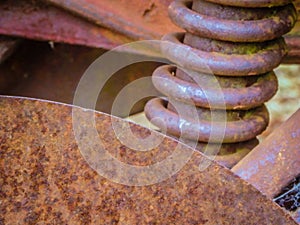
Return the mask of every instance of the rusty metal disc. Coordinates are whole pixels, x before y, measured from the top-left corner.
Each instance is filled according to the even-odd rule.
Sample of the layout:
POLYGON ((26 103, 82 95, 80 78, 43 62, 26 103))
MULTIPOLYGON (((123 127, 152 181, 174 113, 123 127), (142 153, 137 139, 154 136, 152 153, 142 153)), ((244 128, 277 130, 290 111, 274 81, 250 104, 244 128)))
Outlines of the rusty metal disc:
MULTIPOLYGON (((286 225, 297 225, 290 215, 248 183, 244 182, 230 171, 213 162, 205 170, 199 171, 199 163, 210 160, 201 154, 174 140, 155 133, 156 138, 164 137, 163 143, 148 153, 129 149, 118 140, 111 125, 112 120, 117 120, 122 123, 126 122, 105 114, 91 111, 72 106, 37 100, 5 97, 0 97, 0 104, 0 213, 0 224, 96 224, 100 222, 104 224, 182 224, 234 224, 265 225, 269 224, 286 225), (113 182, 99 175, 84 159, 78 146, 78 141, 91 140, 88 130, 96 128, 102 141, 108 152, 125 163, 130 162, 140 167, 164 160, 178 146, 182 152, 193 151, 191 158, 180 171, 164 181, 148 186, 128 186, 113 182), (72 124, 72 110, 77 110, 81 117, 79 123, 82 133, 80 140, 76 141, 72 124), (87 123, 89 116, 95 116, 95 124, 87 123)), ((136 134, 145 135, 149 130, 132 124, 132 128, 136 134)), ((119 171, 111 168, 112 174, 119 171)), ((105 161, 98 161, 99 167, 105 161)))
POLYGON ((209 38, 227 41, 240 42, 260 42, 275 39, 289 32, 293 27, 297 19, 297 12, 292 3, 278 9, 272 17, 259 20, 250 20, 242 21, 226 19, 219 19, 217 13, 214 17, 210 16, 207 16, 192 10, 189 8, 190 0, 182 0, 180 1, 176 1, 171 4, 169 8, 169 13, 170 17, 175 24, 189 32, 197 35, 209 38))

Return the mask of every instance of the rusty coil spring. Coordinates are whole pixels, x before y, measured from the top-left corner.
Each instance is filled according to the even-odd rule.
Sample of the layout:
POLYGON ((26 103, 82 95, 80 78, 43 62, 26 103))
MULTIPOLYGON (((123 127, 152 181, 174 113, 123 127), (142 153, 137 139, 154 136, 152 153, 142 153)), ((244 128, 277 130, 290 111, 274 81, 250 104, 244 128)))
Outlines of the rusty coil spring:
POLYGON ((182 120, 172 102, 183 105, 187 109, 184 118, 189 121, 190 127, 184 135, 185 139, 195 141, 199 150, 203 150, 206 142, 215 140, 209 139, 211 130, 210 115, 212 111, 217 114, 226 111, 227 119, 226 129, 220 152, 216 159, 228 167, 232 167, 254 147, 258 144, 257 136, 265 130, 269 121, 269 115, 264 103, 274 96, 278 88, 278 83, 273 69, 279 65, 287 50, 282 36, 292 29, 297 19, 297 12, 290 0, 245 0, 241 1, 229 0, 196 0, 192 1, 183 0, 173 2, 169 8, 169 14, 172 21, 186 31, 185 33, 172 33, 164 36, 163 40, 180 47, 180 51, 170 45, 162 45, 161 50, 166 57, 178 66, 169 65, 160 67, 153 74, 153 84, 160 92, 168 97, 169 101, 157 98, 149 101, 144 109, 148 119, 157 126, 161 128, 165 127, 169 135, 177 137, 182 136, 181 127, 182 120), (211 77, 215 77, 222 90, 224 97, 221 101, 216 95, 216 87, 211 82, 211 77), (196 107, 199 119, 196 123, 190 112, 189 107, 196 107), (185 69, 196 72, 197 77, 187 74, 185 69), (152 120, 157 117, 163 120, 152 120), (201 87, 205 86, 205 93, 201 87), (200 88, 197 83, 201 82, 200 88))

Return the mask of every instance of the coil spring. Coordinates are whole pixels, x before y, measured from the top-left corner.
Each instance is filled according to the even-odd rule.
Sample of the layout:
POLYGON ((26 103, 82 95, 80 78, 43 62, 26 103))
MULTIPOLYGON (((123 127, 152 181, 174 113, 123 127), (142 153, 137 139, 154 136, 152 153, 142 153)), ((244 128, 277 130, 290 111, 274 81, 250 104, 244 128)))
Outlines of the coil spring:
POLYGON ((245 0, 241 1, 231 0, 196 0, 192 1, 180 0, 172 3, 169 8, 169 14, 172 21, 186 31, 185 33, 173 33, 165 35, 162 40, 175 44, 180 47, 181 51, 171 45, 162 45, 161 49, 164 55, 177 66, 168 65, 160 67, 153 73, 153 82, 155 87, 168 98, 168 101, 160 98, 152 99, 146 104, 145 111, 147 118, 160 128, 166 127, 168 134, 177 137, 181 135, 181 119, 172 102, 183 105, 186 109, 185 118, 192 125, 184 135, 185 139, 197 142, 197 149, 203 151, 206 142, 211 141, 210 136, 211 129, 210 120, 212 111, 218 114, 226 109, 227 123, 221 150, 216 159, 226 166, 232 167, 254 147, 258 144, 257 136, 265 130, 269 121, 269 115, 264 103, 274 96, 278 87, 277 79, 273 71, 280 63, 287 51, 283 36, 292 29, 297 19, 297 12, 290 0, 245 0), (215 88, 210 82, 212 77, 216 78, 224 95, 223 104, 216 95, 215 88), (196 107, 199 120, 195 123, 188 107, 196 107), (184 69, 197 72, 197 77, 190 76, 184 69), (206 88, 205 94, 196 81, 206 88), (152 120, 157 117, 163 120, 152 120), (216 76, 210 76, 210 72, 216 76))

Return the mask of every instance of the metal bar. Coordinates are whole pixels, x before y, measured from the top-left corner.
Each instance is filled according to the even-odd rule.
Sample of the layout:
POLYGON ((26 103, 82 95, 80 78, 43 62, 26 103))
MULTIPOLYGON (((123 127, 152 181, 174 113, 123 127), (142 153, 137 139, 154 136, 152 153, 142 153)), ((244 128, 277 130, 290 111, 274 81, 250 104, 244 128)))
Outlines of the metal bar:
POLYGON ((291 180, 300 174, 300 109, 295 113, 289 119, 278 128, 274 130, 272 134, 268 136, 264 142, 254 149, 232 169, 232 171, 255 186, 259 190, 270 198, 272 198, 278 194, 284 187, 288 185, 291 180))
POLYGON ((113 1, 109 0, 45 0, 78 15, 94 23, 121 33, 136 40, 153 39, 160 39, 162 35, 168 32, 180 30, 170 22, 167 13, 167 8, 172 0, 154 0, 150 1, 146 0, 133 0, 129 2, 124 0, 113 1))
POLYGON ((61 9, 51 6, 46 5, 36 1, 6 1, 0 4, 0 34, 20 37, 32 39, 66 43, 98 47, 109 49, 121 44, 133 41, 130 38, 107 29, 88 22, 68 13, 61 9))

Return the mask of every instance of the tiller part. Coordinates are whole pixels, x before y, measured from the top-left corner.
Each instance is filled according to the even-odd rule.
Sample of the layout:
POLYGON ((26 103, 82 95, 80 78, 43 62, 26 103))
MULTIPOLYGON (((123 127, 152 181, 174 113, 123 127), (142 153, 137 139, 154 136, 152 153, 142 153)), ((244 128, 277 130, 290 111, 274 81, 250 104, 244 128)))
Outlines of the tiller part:
POLYGON ((237 164, 232 169, 233 172, 237 174, 242 178, 255 186, 259 190, 270 198, 273 198, 280 193, 287 184, 295 178, 300 175, 300 141, 299 143, 300 135, 300 108, 284 123, 280 127, 276 129, 257 147, 237 164))
POLYGON ((162 54, 177 66, 169 65, 160 67, 153 73, 153 84, 162 93, 167 96, 168 100, 156 98, 148 102, 145 108, 146 117, 154 124, 172 136, 181 137, 189 143, 196 143, 198 150, 203 151, 209 146, 222 145, 216 160, 228 167, 232 167, 258 144, 257 136, 265 130, 269 122, 269 114, 264 103, 274 96, 278 88, 277 79, 273 71, 281 62, 287 51, 286 45, 282 36, 290 31, 297 20, 297 12, 291 1, 240 1, 196 0, 192 1, 183 0, 173 2, 169 8, 169 14, 172 21, 187 31, 183 33, 173 33, 165 35, 162 40, 167 43, 161 45, 162 54), (222 139, 210 139, 211 129, 221 130, 223 119, 222 112, 227 119, 225 132, 222 139), (185 113, 178 113, 177 105, 187 108, 185 113), (217 91, 218 84, 224 97, 220 98, 217 91), (198 120, 195 119, 191 112, 196 108, 198 120), (216 115, 215 123, 211 123, 212 114, 216 115), (190 127, 182 132, 182 126, 190 127), (154 119, 158 117, 162 120, 154 119))
POLYGON ((300 194, 300 123, 300 109, 298 109, 289 119, 276 129, 259 145, 254 149, 236 165, 232 169, 232 171, 243 179, 249 182, 264 194, 277 203, 291 212, 296 221, 300 222, 299 218, 300 194))
MULTIPOLYGON (((153 142, 160 140, 160 144, 149 151, 137 151, 124 145, 125 140, 121 141, 111 123, 118 122, 122 128, 129 122, 106 114, 66 104, 31 99, 0 96, 0 224, 202 224, 293 225, 297 224, 289 214, 261 192, 229 170, 208 159, 205 155, 157 132, 153 132, 153 142), (200 171, 198 166, 208 163, 206 169, 200 171), (144 182, 152 185, 137 185, 144 182), (158 179, 167 174, 162 181, 158 179), (123 182, 129 181, 130 185, 123 182)), ((288 148, 283 148, 275 154, 273 163, 287 165, 285 159, 289 154, 285 149, 295 152, 300 140, 299 112, 287 124, 279 129, 284 130, 289 129, 291 123, 296 124, 285 140, 288 148), (276 160, 280 156, 280 161, 276 160)), ((151 131, 135 124, 130 124, 131 131, 141 137, 147 137, 151 131)), ((291 171, 293 167, 285 167, 284 171, 280 171, 280 165, 274 168, 280 173, 291 171)), ((274 138, 282 138, 282 134, 274 134, 274 138)), ((300 157, 291 159, 296 162, 300 157)), ((131 137, 128 142, 135 142, 131 137)), ((272 179, 268 185, 272 186, 272 179)))

